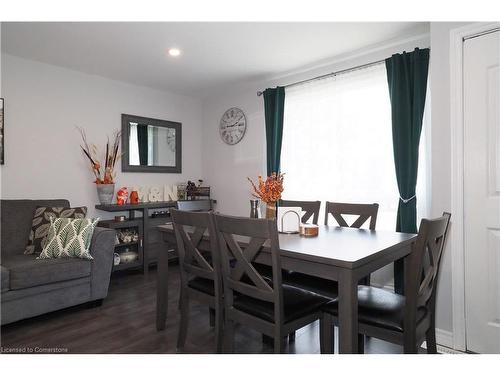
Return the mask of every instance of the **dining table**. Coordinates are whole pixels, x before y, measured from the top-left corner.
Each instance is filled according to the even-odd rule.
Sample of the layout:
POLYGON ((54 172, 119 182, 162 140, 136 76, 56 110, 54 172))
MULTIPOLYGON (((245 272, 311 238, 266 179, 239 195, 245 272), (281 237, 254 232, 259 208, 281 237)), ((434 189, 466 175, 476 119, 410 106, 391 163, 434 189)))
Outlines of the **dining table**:
MULTIPOLYGON (((416 234, 323 225, 319 225, 319 234, 315 237, 305 237, 298 234, 279 234, 281 268, 338 282, 338 317, 339 353, 358 353, 358 284, 359 280, 389 264, 401 259, 407 260, 416 239, 416 234)), ((165 328, 167 313, 168 291, 168 257, 167 250, 176 244, 172 223, 158 226, 160 232, 165 243, 164 250, 160 252, 158 261, 157 288, 157 331, 165 328)), ((270 248, 265 244, 254 262, 271 266, 271 257, 270 248)), ((209 240, 207 235, 200 243, 199 250, 209 250, 209 240)))

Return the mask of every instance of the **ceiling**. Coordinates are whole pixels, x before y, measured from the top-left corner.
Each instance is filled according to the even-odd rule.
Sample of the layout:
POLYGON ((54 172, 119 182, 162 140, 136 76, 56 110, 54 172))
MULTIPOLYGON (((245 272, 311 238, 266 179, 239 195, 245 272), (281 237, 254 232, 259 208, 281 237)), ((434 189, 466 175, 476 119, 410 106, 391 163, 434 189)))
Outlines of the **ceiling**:
POLYGON ((2 50, 7 53, 26 58, 130 83, 197 97, 207 96, 211 90, 220 89, 243 82, 259 81, 333 59, 337 56, 381 43, 388 40, 410 36, 428 31, 428 23, 402 22, 372 23, 174 23, 113 22, 41 23, 30 22, 11 23, 2 22, 2 50), (167 49, 177 46, 183 54, 177 58, 168 57, 167 49))

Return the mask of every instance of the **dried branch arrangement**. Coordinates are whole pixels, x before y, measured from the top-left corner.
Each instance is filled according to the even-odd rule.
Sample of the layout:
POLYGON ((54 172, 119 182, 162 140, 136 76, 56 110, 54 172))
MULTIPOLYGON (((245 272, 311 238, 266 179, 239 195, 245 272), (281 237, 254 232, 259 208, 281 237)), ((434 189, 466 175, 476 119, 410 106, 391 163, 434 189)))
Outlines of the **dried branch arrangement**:
POLYGON ((105 153, 104 168, 103 168, 98 156, 99 151, 97 147, 93 144, 88 143, 85 131, 83 128, 77 127, 78 130, 82 138, 83 144, 80 146, 84 154, 91 164, 91 169, 95 177, 95 184, 113 184, 116 176, 115 167, 116 163, 120 158, 119 150, 121 135, 121 131, 115 131, 113 135, 113 140, 111 144, 108 136, 105 153))
POLYGON ((273 173, 272 175, 267 177, 266 180, 263 180, 262 176, 258 176, 258 183, 256 184, 249 178, 247 177, 251 184, 253 189, 252 195, 257 198, 261 200, 267 204, 272 204, 276 202, 281 199, 281 195, 283 191, 283 179, 284 175, 280 173, 273 173))

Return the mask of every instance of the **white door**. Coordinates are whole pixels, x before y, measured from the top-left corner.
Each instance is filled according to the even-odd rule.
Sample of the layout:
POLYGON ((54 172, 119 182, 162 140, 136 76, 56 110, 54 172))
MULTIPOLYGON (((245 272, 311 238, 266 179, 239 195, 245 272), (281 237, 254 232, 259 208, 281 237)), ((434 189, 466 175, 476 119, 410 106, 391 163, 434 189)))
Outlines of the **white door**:
POLYGON ((500 353, 500 30, 487 34, 464 40, 464 62, 463 66, 464 82, 464 178, 465 284, 466 328, 467 350, 480 353, 500 353))

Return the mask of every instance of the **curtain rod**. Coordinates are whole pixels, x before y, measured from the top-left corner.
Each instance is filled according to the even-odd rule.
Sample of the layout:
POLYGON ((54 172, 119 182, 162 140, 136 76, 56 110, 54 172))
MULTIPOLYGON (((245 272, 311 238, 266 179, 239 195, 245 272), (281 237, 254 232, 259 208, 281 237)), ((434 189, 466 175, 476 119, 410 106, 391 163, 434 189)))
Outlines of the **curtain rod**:
MULTIPOLYGON (((323 79, 334 76, 366 68, 385 62, 385 59, 381 59, 383 60, 380 60, 364 64, 354 67, 326 74, 311 78, 295 82, 284 86, 285 88, 294 86, 298 85, 317 80, 323 79)), ((263 91, 258 91, 256 96, 261 96, 263 93, 263 91)))

